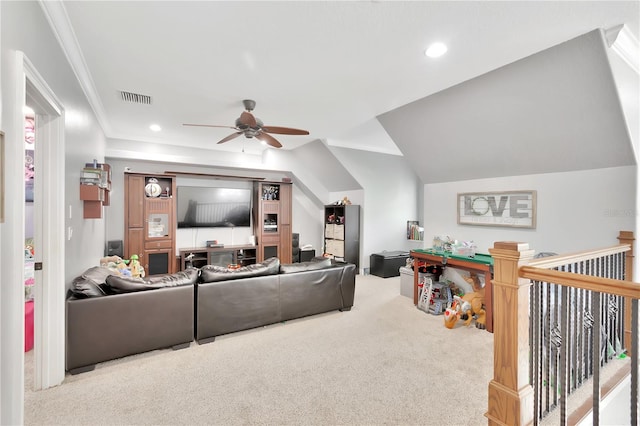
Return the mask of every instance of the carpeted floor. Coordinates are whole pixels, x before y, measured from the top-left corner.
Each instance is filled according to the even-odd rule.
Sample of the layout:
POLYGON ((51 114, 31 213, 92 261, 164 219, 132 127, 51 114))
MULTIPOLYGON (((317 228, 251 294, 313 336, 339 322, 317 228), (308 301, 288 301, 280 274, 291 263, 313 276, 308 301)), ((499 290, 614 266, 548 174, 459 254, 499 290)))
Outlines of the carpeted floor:
POLYGON ((486 425, 487 385, 492 376, 493 335, 488 332, 462 326, 449 330, 443 326, 443 317, 430 315, 418 310, 409 298, 400 295, 400 277, 383 279, 372 275, 358 275, 355 304, 350 312, 332 312, 219 337, 215 342, 201 346, 194 343, 187 349, 157 351, 100 364, 94 371, 67 377, 61 386, 38 392, 32 391, 32 368, 26 368, 25 425, 75 424, 162 425, 200 424, 225 425, 255 424, 275 425, 486 425))

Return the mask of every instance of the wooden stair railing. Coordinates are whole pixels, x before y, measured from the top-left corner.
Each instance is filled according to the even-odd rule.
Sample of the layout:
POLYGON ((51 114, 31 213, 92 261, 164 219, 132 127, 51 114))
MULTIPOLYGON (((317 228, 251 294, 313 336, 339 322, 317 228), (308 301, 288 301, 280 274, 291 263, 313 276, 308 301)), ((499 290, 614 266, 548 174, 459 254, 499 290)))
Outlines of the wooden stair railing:
POLYGON ((631 299, 640 299, 640 284, 632 282, 632 266, 633 256, 632 245, 634 238, 632 232, 622 231, 618 238, 622 244, 610 248, 584 252, 563 256, 556 256, 533 260, 534 252, 527 243, 513 242, 496 242, 493 249, 488 249, 494 260, 493 298, 494 318, 494 375, 488 386, 488 410, 485 415, 489 425, 527 425, 536 423, 534 410, 534 394, 529 375, 530 361, 529 319, 530 291, 532 280, 559 284, 566 286, 607 293, 625 297, 625 348, 632 348, 631 307, 631 299), (625 281, 559 271, 547 269, 561 265, 611 254, 625 252, 626 268, 625 281))

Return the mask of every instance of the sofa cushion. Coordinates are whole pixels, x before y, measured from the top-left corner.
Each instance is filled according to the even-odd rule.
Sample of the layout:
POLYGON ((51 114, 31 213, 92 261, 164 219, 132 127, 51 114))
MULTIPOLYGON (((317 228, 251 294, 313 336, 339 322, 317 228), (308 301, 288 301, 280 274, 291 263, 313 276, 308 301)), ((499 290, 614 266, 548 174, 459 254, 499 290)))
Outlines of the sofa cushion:
POLYGON ((263 262, 245 266, 235 269, 213 265, 205 265, 200 270, 200 281, 204 283, 260 276, 277 274, 279 272, 280 262, 277 257, 272 257, 263 262))
POLYGON ((138 278, 123 276, 111 275, 106 278, 107 290, 110 294, 116 294, 132 292, 149 290, 167 287, 173 287, 187 285, 193 285, 197 281, 199 272, 197 268, 190 268, 173 274, 156 275, 145 278, 138 278))
POLYGON ((88 269, 81 275, 77 277, 72 281, 71 292, 74 297, 79 298, 97 297, 104 296, 107 294, 103 289, 107 277, 114 272, 106 267, 96 266, 88 269))
POLYGON ((303 262, 290 264, 284 264, 280 265, 280 273, 284 274, 289 273, 322 269, 328 268, 332 266, 331 258, 321 258, 319 259, 313 259, 310 261, 303 262))

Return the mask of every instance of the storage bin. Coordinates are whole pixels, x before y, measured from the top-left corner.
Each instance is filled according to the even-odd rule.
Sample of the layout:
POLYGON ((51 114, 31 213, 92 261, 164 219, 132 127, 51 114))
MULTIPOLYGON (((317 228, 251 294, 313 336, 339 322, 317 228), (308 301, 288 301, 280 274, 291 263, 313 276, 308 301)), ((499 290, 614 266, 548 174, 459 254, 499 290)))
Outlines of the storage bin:
POLYGON ((414 288, 414 274, 412 269, 408 267, 404 266, 399 268, 400 278, 400 294, 407 297, 413 299, 414 288))
POLYGON ((370 266, 371 274, 384 278, 399 276, 399 268, 406 265, 406 261, 409 256, 409 252, 397 251, 388 251, 390 252, 375 253, 370 256, 370 266))
MULTIPOLYGON (((409 267, 404 266, 399 268, 400 278, 401 282, 400 287, 400 294, 406 297, 413 299, 414 291, 414 273, 413 269, 409 267)), ((424 283, 426 278, 430 278, 433 280, 435 279, 435 275, 430 273, 419 273, 419 283, 424 283)))

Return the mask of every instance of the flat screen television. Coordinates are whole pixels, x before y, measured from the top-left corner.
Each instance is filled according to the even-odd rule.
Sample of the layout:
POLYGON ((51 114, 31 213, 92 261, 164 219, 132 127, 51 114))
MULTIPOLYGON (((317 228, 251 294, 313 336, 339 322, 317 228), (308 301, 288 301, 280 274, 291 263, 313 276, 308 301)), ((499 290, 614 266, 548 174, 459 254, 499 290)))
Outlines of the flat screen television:
POLYGON ((251 189, 236 188, 177 186, 177 216, 178 228, 211 227, 251 227, 251 189))

